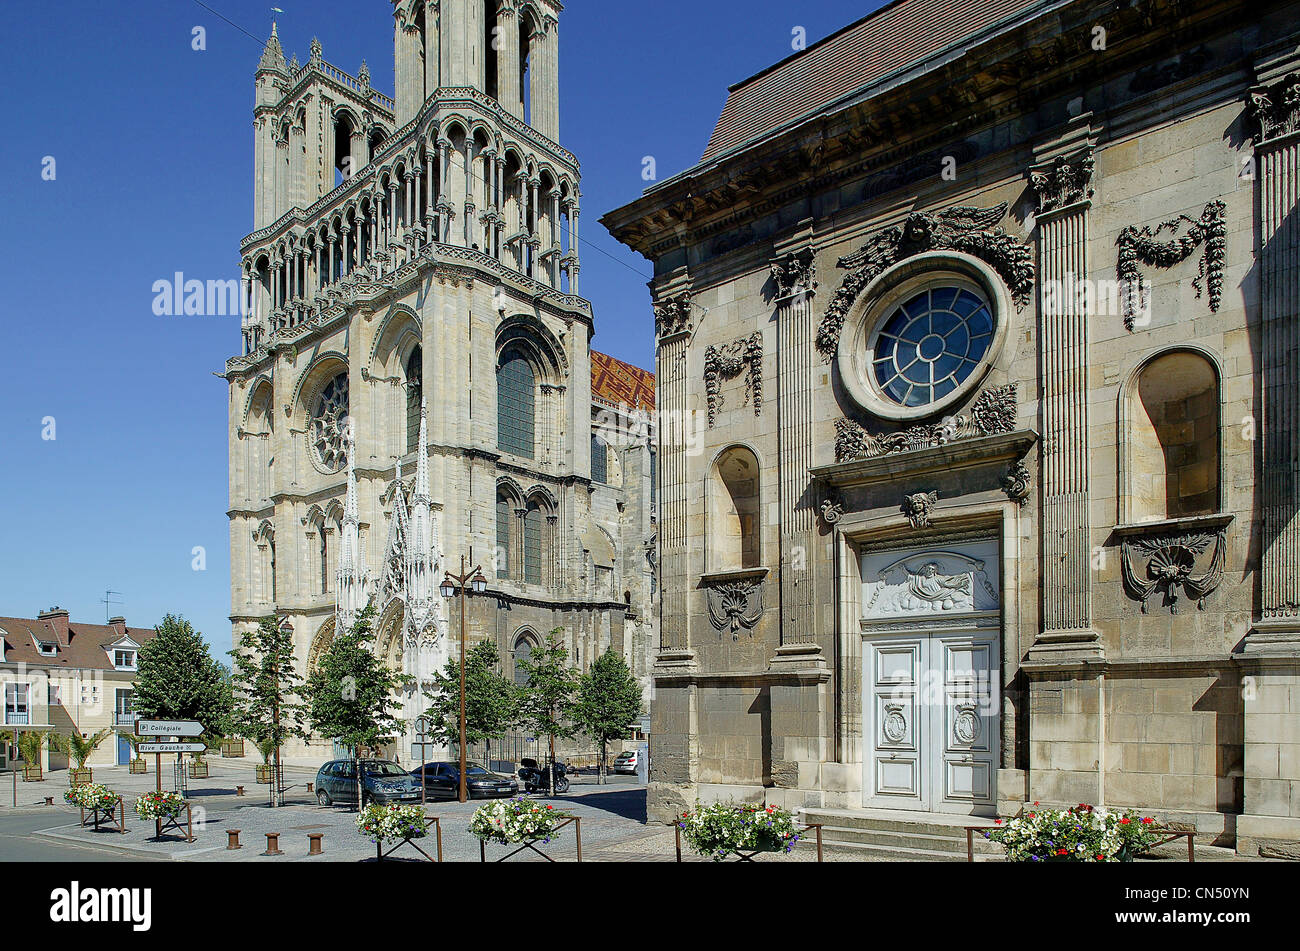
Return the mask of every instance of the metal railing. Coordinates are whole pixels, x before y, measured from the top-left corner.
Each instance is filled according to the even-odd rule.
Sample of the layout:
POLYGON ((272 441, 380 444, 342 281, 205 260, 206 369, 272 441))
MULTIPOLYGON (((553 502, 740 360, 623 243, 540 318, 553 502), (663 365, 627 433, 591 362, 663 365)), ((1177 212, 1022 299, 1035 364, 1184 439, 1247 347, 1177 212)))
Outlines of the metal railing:
POLYGON ((29 715, 27 712, 5 711, 5 723, 8 725, 29 725, 29 715))

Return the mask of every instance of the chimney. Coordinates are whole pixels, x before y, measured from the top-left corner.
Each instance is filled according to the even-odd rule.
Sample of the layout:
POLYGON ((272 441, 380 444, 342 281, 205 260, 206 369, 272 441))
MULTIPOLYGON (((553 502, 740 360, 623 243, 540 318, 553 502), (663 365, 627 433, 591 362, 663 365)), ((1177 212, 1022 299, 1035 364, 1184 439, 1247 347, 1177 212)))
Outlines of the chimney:
POLYGON ((126 632, 126 624, 124 616, 118 616, 109 618, 108 625, 113 628, 119 636, 125 636, 126 632))
POLYGON ((38 620, 48 622, 55 632, 60 645, 66 647, 69 642, 69 611, 60 607, 54 606, 38 614, 38 620))

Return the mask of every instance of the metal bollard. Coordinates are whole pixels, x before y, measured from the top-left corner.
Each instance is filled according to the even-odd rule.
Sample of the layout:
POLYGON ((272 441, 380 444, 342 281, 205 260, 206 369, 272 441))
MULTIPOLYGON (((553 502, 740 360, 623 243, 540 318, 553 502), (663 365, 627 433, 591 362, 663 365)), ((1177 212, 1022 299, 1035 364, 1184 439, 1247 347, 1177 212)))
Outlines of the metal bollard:
POLYGON ((239 841, 240 830, 236 829, 232 830, 227 829, 226 832, 228 836, 228 843, 226 847, 227 850, 237 850, 243 848, 239 841))
POLYGON ((45 805, 51 806, 55 804, 52 796, 45 797, 45 805))
POLYGON ((309 833, 309 855, 319 855, 323 854, 323 834, 319 833, 309 833))
POLYGON ((273 856, 282 855, 283 853, 278 846, 278 841, 279 833, 266 833, 267 843, 267 850, 260 855, 269 856, 273 856))
POLYGON ((313 783, 309 781, 306 785, 306 790, 308 794, 312 794, 314 792, 313 783))
POLYGON ((236 785, 236 795, 241 797, 245 795, 244 790, 244 786, 240 785, 236 785))

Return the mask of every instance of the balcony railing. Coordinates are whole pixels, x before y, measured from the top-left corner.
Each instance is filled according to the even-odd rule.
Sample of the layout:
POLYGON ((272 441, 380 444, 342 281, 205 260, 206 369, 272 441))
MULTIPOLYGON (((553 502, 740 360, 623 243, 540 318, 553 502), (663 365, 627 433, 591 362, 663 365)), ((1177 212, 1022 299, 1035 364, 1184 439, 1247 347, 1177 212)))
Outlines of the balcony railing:
POLYGON ((114 718, 114 726, 120 726, 133 727, 137 719, 137 715, 133 713, 128 713, 116 712, 114 718))
POLYGON ((6 710, 5 715, 5 723, 8 725, 29 725, 29 714, 25 712, 12 711, 6 710))

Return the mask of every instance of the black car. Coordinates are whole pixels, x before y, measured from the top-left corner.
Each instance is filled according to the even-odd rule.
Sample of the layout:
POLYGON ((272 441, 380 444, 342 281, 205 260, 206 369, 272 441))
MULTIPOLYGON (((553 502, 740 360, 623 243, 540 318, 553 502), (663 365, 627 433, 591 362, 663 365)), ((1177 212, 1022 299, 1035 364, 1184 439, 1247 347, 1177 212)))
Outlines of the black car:
MULTIPOLYGON (((422 777, 429 798, 445 798, 456 799, 459 795, 459 762, 430 762, 410 771, 417 783, 422 777)), ((512 778, 495 774, 476 763, 468 763, 466 773, 469 798, 504 798, 519 794, 518 782, 512 778)))
MULTIPOLYGON (((397 764, 386 760, 362 760, 360 764, 363 778, 363 804, 413 803, 422 800, 419 782, 397 764)), ((356 801, 357 789, 354 760, 343 759, 326 762, 318 771, 315 782, 317 799, 321 805, 328 806, 335 802, 352 803, 356 801)))

